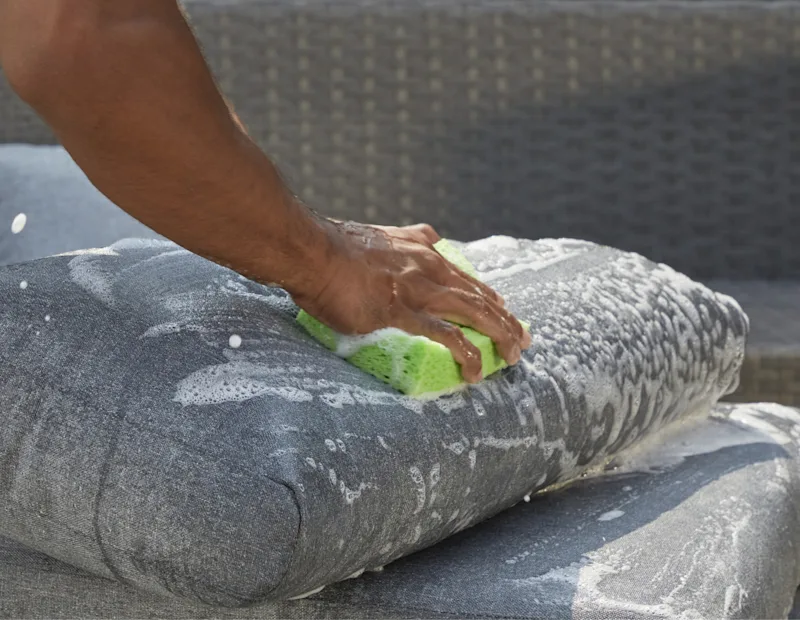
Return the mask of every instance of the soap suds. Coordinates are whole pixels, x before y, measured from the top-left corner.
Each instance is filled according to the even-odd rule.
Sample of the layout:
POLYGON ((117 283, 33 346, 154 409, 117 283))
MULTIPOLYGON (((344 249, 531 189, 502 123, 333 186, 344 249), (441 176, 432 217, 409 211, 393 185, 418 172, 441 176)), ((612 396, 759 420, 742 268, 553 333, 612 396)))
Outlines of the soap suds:
POLYGON ((512 237, 503 235, 496 235, 472 242, 469 245, 470 249, 489 253, 507 251, 515 252, 519 250, 520 244, 518 240, 512 237))
POLYGON ((316 394, 320 401, 334 408, 341 408, 345 405, 384 406, 399 405, 418 414, 422 413, 424 404, 413 398, 401 395, 387 387, 385 391, 370 390, 347 384, 314 377, 310 368, 287 368, 281 365, 273 366, 266 362, 261 363, 234 360, 225 364, 210 366, 193 373, 179 382, 174 399, 184 405, 202 406, 230 402, 243 402, 250 399, 263 396, 279 397, 292 402, 307 402, 313 400, 316 394))
POLYGON ((102 263, 103 258, 109 256, 119 256, 112 249, 102 249, 100 250, 87 250, 77 253, 69 263, 70 276, 73 282, 110 307, 115 307, 113 292, 113 280, 103 268, 102 263))
POLYGON ((104 248, 92 248, 70 251, 54 255, 56 257, 66 257, 89 256, 118 256, 118 253, 109 247, 104 248))
POLYGON ((466 449, 464 443, 459 441, 448 444, 445 441, 441 444, 447 449, 457 455, 461 455, 466 449))
MULTIPOLYGON (((364 335, 352 336, 337 334, 337 343, 335 351, 336 355, 345 359, 353 356, 363 347, 374 345, 380 345, 388 349, 392 349, 393 343, 391 339, 399 337, 401 342, 405 343, 409 346, 417 341, 422 341, 427 342, 427 339, 417 336, 412 335, 406 332, 396 328, 384 328, 364 335)), ((399 357, 402 358, 402 352, 399 357)))
POLYGON ((499 269, 486 272, 481 274, 481 280, 487 283, 502 279, 505 279, 526 271, 539 271, 548 267, 565 261, 572 258, 572 254, 565 254, 565 255, 554 257, 550 259, 537 262, 525 263, 519 263, 504 269, 499 269))
POLYGON ((515 438, 498 438, 491 436, 480 437, 475 440, 476 448, 480 445, 506 451, 516 448, 529 448, 538 444, 538 435, 515 438))
POLYGON ((324 590, 326 586, 321 586, 313 590, 305 593, 298 596, 287 599, 291 601, 301 600, 307 598, 316 594, 324 590))
POLYGON ((410 474, 415 487, 416 497, 416 507, 413 513, 414 515, 418 514, 425 508, 427 492, 424 477, 421 471, 418 467, 414 466, 409 469, 410 474))
MULTIPOLYGON (((633 448, 624 451, 615 456, 612 462, 615 474, 634 472, 651 472, 678 465, 688 457, 715 452, 725 448, 766 442, 785 443, 788 438, 774 427, 744 410, 741 414, 732 415, 730 419, 741 424, 726 423, 715 418, 693 417, 677 422, 650 436, 633 448)), ((631 487, 627 486, 622 490, 631 491, 631 487)))
POLYGON ((11 226, 11 230, 12 234, 19 234, 24 229, 27 222, 27 217, 25 213, 21 213, 14 217, 11 226))
POLYGON ((172 249, 186 253, 187 251, 180 249, 175 243, 165 240, 157 239, 137 238, 136 237, 118 240, 106 249, 113 250, 142 250, 159 248, 160 249, 172 249))
POLYGON ((180 333, 182 329, 180 324, 176 322, 171 322, 154 326, 146 330, 139 338, 152 338, 170 334, 180 333))

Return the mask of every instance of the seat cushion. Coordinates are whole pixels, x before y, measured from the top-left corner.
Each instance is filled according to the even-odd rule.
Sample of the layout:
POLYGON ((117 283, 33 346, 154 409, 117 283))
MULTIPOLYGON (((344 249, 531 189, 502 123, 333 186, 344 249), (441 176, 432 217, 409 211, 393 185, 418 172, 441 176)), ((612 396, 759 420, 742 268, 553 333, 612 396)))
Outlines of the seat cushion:
POLYGON ((512 311, 533 326, 533 344, 521 363, 472 388, 428 403, 403 396, 324 349, 295 325, 296 308, 283 290, 260 286, 165 242, 132 240, 101 249, 0 268, 0 368, 0 534, 88 571, 159 594, 224 606, 237 606, 295 596, 426 547, 508 508, 532 491, 572 478, 672 421, 705 408, 736 386, 747 330, 747 319, 735 302, 641 257, 579 241, 522 241, 498 237, 462 247, 483 278, 503 293, 512 311), (241 348, 227 347, 232 333, 242 338, 241 348))
POLYGON ((609 618, 724 618, 785 617, 800 579, 797 536, 800 529, 800 463, 798 455, 800 412, 778 405, 717 406, 712 417, 681 423, 653 436, 648 444, 621 456, 603 473, 521 503, 490 520, 428 549, 387 566, 383 571, 335 585, 306 600, 229 610, 176 602, 137 591, 121 583, 102 579, 3 538, 0 542, 0 616, 19 618, 400 618, 427 617, 604 619, 609 618))
POLYGON ((125 213, 97 191, 63 148, 54 146, 0 145, 0 265, 27 261, 86 247, 102 247, 127 237, 160 238, 157 234, 125 213), (14 234, 11 229, 12 221, 19 214, 25 214, 28 221, 20 233, 14 234))

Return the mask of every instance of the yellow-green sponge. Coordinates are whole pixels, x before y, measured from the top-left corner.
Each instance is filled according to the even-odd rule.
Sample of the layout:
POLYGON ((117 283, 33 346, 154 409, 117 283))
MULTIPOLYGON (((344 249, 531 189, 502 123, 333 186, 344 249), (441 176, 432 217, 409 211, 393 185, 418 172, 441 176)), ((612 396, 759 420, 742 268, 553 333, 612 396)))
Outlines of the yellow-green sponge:
MULTIPOLYGON (((317 340, 357 367, 384 381, 406 395, 417 396, 428 393, 444 392, 456 388, 464 383, 459 366, 447 348, 427 338, 412 335, 397 329, 383 329, 364 336, 353 337, 340 335, 302 310, 296 320, 317 340)), ((483 376, 486 377, 508 366, 488 337, 468 327, 460 326, 464 334, 481 351, 483 376)), ((477 277, 476 271, 466 258, 451 244, 443 240, 434 246, 441 255, 466 273, 477 277)))

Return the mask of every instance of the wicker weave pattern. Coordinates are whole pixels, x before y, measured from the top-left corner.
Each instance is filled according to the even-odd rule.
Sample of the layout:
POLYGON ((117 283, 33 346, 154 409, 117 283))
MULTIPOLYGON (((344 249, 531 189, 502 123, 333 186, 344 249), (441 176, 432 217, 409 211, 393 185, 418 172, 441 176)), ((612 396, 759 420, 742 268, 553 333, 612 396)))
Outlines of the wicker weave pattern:
POLYGON ((747 355, 742 368, 741 383, 739 389, 732 395, 724 399, 732 402, 776 402, 788 405, 800 406, 800 355, 786 353, 754 352, 750 351, 747 355))
MULTIPOLYGON (((465 240, 502 232, 526 237, 573 236, 640 252, 697 277, 768 278, 800 276, 800 245, 793 242, 800 225, 800 49, 800 4, 763 2, 743 3, 551 3, 507 2, 251 1, 227 2, 189 1, 188 10, 223 89, 232 99, 258 142, 278 161, 298 193, 315 208, 335 216, 385 223, 432 222, 443 234, 465 240)), ((5 89, 0 89, 0 141, 49 142, 49 134, 5 89)))

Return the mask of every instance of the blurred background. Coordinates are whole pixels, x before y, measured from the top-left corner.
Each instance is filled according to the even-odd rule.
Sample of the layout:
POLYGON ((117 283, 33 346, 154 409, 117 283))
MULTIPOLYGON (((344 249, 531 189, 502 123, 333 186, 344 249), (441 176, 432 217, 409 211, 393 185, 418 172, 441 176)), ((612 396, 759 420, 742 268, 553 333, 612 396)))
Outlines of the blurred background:
MULTIPOLYGON (((800 3, 763 0, 739 2, 630 0, 615 2, 484 0, 190 0, 184 3, 221 87, 256 140, 279 165, 301 198, 329 216, 385 224, 432 223, 443 236, 467 241, 498 233, 531 238, 572 236, 638 252, 735 296, 751 317, 752 335, 740 389, 733 399, 800 404, 800 3)), ((0 80, 0 143, 54 143, 51 134, 0 80)))

